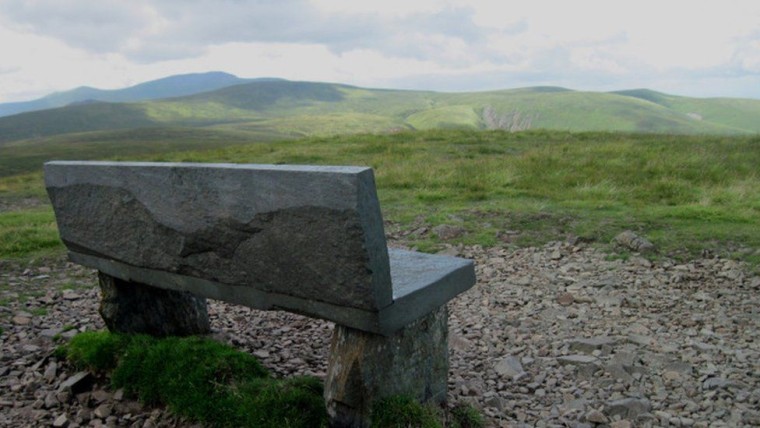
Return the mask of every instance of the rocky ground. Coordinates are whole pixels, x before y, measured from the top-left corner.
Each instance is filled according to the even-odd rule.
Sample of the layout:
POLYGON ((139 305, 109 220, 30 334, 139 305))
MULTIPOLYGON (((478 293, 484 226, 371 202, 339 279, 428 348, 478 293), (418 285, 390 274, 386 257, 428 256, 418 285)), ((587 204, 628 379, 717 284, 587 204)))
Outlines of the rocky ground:
MULTIPOLYGON (((476 260, 479 284, 450 304, 450 402, 467 401, 482 409, 491 426, 510 427, 683 426, 708 427, 760 425, 760 278, 735 261, 708 257, 681 264, 664 258, 653 263, 638 256, 618 261, 588 246, 559 242, 536 248, 519 249, 466 247, 448 248, 447 252, 476 260)), ((116 426, 145 427, 189 425, 161 409, 148 408, 105 387, 106 380, 77 372, 51 355, 52 349, 78 332, 104 328, 97 313, 98 297, 94 272, 59 260, 24 265, 0 260, 0 426, 116 426)), ((304 374, 324 376, 332 324, 290 314, 261 312, 211 301, 212 326, 218 338, 255 355, 274 372, 281 375, 304 374)))

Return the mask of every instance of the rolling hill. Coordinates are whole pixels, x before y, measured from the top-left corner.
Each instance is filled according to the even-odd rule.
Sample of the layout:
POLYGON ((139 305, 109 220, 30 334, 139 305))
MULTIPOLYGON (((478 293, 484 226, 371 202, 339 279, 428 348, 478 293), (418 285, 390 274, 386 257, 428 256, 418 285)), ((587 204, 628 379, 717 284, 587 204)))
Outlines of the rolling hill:
POLYGON ((277 79, 243 79, 227 73, 219 72, 207 72, 172 76, 139 84, 126 88, 114 90, 105 90, 88 87, 81 87, 68 91, 51 94, 39 99, 25 102, 5 103, 0 104, 0 117, 22 113, 66 106, 68 105, 95 101, 114 102, 133 102, 184 96, 210 91, 233 85, 259 80, 279 80, 277 79))
MULTIPOLYGON (((59 135, 98 131, 156 128, 197 128, 247 134, 252 137, 283 138, 369 132, 385 132, 403 129, 429 129, 446 128, 524 130, 531 129, 547 129, 577 131, 617 131, 641 133, 706 134, 754 134, 760 132, 760 100, 718 98, 702 99, 675 96, 647 90, 634 90, 605 93, 575 91, 563 88, 543 87, 481 92, 457 93, 359 88, 349 85, 264 79, 233 85, 185 96, 126 103, 106 102, 82 102, 72 105, 0 118, 0 146, 16 141, 54 137, 59 135)), ((125 89, 120 99, 147 97, 158 92, 173 93, 182 90, 199 89, 198 85, 181 83, 186 77, 178 76, 125 89)), ((235 82, 236 77, 226 74, 216 84, 235 82)))

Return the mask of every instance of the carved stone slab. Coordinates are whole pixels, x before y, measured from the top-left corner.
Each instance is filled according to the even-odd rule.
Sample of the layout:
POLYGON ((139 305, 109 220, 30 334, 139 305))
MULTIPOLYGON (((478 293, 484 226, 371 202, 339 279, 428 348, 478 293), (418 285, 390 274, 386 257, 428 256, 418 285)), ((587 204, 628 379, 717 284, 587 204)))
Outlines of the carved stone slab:
POLYGON ((362 330, 386 334, 420 317, 474 284, 474 270, 471 261, 399 251, 390 263, 372 169, 361 167, 345 167, 225 164, 56 161, 45 164, 45 183, 56 214, 60 234, 73 261, 98 269, 117 278, 164 288, 183 291, 262 309, 283 309, 331 320, 362 330))

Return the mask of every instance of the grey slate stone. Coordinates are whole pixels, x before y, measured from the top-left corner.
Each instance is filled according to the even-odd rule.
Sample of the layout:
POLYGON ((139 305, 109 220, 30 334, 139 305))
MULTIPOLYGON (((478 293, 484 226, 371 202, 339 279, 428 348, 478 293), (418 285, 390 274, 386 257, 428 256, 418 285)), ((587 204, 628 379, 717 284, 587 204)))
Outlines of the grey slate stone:
POLYGON ((494 369, 499 376, 507 377, 516 381, 527 375, 522 366, 520 361, 517 357, 509 355, 496 362, 494 369))
POLYGON ((50 162, 45 165, 46 186, 55 210, 61 238, 70 250, 126 263, 132 265, 267 291, 365 309, 378 309, 391 303, 388 257, 372 170, 358 167, 305 167, 253 165, 90 162, 50 162))
POLYGON ((210 323, 205 299, 184 291, 173 291, 127 281, 99 272, 98 276, 102 297, 99 311, 109 330, 113 332, 137 334, 148 334, 154 336, 186 336, 210 333, 210 323))
POLYGON ((655 246, 647 239, 638 235, 630 230, 626 230, 615 237, 614 242, 623 247, 630 250, 642 253, 651 253, 656 251, 655 246))
POLYGON ((596 336, 598 337, 586 338, 576 338, 571 340, 569 344, 569 350, 589 354, 596 350, 600 350, 604 347, 610 347, 616 344, 618 342, 615 338, 607 336, 596 336))
POLYGON ((45 164, 45 183, 54 207, 62 240, 68 246, 70 260, 129 281, 265 309, 282 309, 322 318, 366 331, 389 334, 435 309, 474 284, 474 266, 470 260, 400 251, 387 251, 371 168, 232 164, 196 164, 56 161, 45 164))
POLYGON ((324 393, 331 426, 344 427, 371 427, 371 411, 373 403, 383 398, 395 395, 407 396, 420 402, 445 403, 447 394, 448 358, 448 316, 446 306, 441 306, 424 317, 386 337, 337 325, 332 340, 324 393))
POLYGON ((625 419, 635 420, 640 415, 649 412, 652 408, 651 403, 649 400, 642 398, 626 398, 609 402, 608 402, 604 410, 604 412, 607 416, 612 417, 618 416, 625 419))

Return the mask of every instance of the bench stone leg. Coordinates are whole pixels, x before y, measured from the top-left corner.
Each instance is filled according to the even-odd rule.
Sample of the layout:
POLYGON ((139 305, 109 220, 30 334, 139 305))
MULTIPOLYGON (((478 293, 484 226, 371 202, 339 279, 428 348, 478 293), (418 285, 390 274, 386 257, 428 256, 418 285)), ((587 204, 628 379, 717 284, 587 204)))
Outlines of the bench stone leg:
POLYGON ((126 281, 101 272, 97 272, 102 295, 99 311, 110 331, 124 333, 141 333, 156 336, 183 336, 209 333, 210 327, 205 298, 201 298, 189 293, 162 289, 135 282, 126 281))
POLYGON ((448 315, 445 305, 388 337, 365 332, 336 324, 332 341, 325 388, 325 399, 332 427, 370 427, 370 414, 373 403, 383 398, 394 395, 404 395, 424 402, 445 403, 447 394, 448 362, 448 315))

